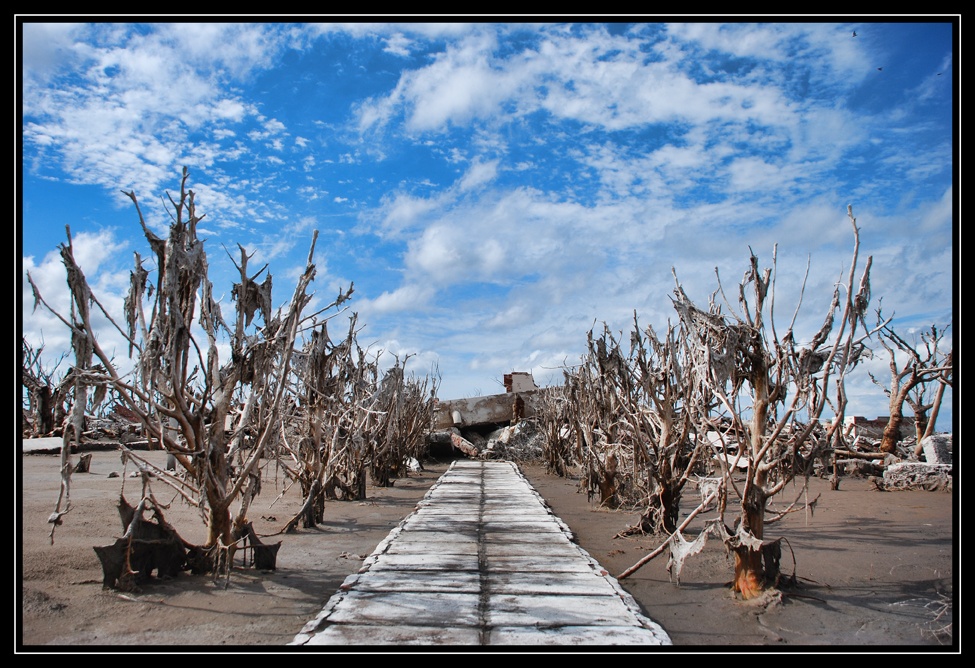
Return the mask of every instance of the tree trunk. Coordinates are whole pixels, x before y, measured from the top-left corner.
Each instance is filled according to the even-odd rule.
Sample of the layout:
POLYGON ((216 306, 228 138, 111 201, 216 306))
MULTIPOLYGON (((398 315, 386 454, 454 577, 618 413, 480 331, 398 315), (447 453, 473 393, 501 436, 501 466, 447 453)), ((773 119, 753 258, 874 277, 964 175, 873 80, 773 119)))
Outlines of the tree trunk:
POLYGON ((221 545, 227 545, 233 542, 233 530, 230 511, 223 500, 218 504, 212 500, 210 500, 209 521, 207 539, 205 545, 208 548, 221 545))
POLYGON ((52 393, 50 387, 45 385, 33 392, 35 401, 34 411, 35 427, 35 436, 50 434, 54 432, 55 424, 52 393))
POLYGON ((218 436, 217 444, 211 441, 207 475, 205 485, 209 509, 208 532, 205 547, 209 548, 229 545, 234 542, 233 533, 233 525, 230 510, 230 501, 227 497, 227 492, 229 480, 229 472, 222 441, 218 436))
POLYGON ((678 528, 679 513, 682 491, 675 485, 670 483, 660 485, 649 497, 648 506, 637 523, 616 535, 622 537, 637 534, 658 534, 669 535, 674 533, 678 528))
POLYGON ((356 494, 354 498, 356 500, 366 500, 366 477, 367 473, 365 464, 361 464, 356 481, 356 494))
MULTIPOLYGON (((767 583, 763 549, 747 543, 737 543, 733 548, 735 556, 733 590, 741 595, 746 600, 758 597, 764 590, 767 583)), ((764 518, 766 501, 764 489, 760 485, 754 484, 749 485, 742 503, 741 527, 739 533, 746 531, 757 541, 761 541, 764 534, 764 518)))
POLYGON ((618 490, 617 483, 618 463, 615 454, 609 453, 606 457, 605 468, 601 471, 596 470, 597 484, 600 494, 600 506, 610 507, 615 508, 618 504, 617 494, 618 490))
POLYGON ((321 493, 322 489, 320 480, 316 476, 310 482, 302 479, 301 484, 302 492, 305 502, 303 507, 299 514, 302 518, 302 526, 309 529, 317 527, 324 519, 324 514, 325 496, 321 493))
POLYGON ((918 448, 923 439, 933 434, 935 430, 937 419, 943 399, 944 393, 947 386, 946 382, 941 382, 937 388, 930 415, 926 425, 925 430, 918 440, 918 448))
POLYGON ((747 600, 755 598, 761 595, 765 587, 765 577, 762 552, 753 550, 746 545, 742 545, 734 548, 735 560, 733 590, 741 595, 743 599, 747 600))
POLYGON ((893 453, 900 440, 900 426, 903 420, 902 411, 899 405, 891 408, 891 414, 887 423, 884 428, 880 451, 886 453, 893 453))
POLYGON ((660 488, 658 494, 660 500, 661 518, 661 522, 664 532, 670 534, 676 531, 678 524, 681 498, 682 492, 678 485, 674 484, 677 481, 671 480, 667 480, 660 488))
MULTIPOLYGON (((916 450, 923 451, 921 448, 921 443, 927 430, 928 422, 928 418, 926 410, 920 409, 915 412, 915 438, 916 450)), ((919 452, 917 456, 921 456, 919 452)))
MULTIPOLYGON (((750 428, 750 465, 747 474, 748 478, 741 501, 741 509, 739 533, 748 533, 755 541, 762 541, 764 534, 764 520, 767 497, 764 487, 766 480, 761 468, 759 454, 762 449, 769 409, 769 388, 766 360, 760 354, 755 356, 753 372, 751 379, 754 390, 753 413, 750 428)), ((762 551, 749 541, 735 545, 735 564, 733 590, 747 600, 759 595, 765 590, 766 582, 762 551)))

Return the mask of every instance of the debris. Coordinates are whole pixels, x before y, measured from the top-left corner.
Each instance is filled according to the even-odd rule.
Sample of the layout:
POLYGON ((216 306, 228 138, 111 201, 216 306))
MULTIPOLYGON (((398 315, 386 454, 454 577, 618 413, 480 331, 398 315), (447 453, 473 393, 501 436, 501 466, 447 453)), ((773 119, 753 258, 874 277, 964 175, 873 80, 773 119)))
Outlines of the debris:
POLYGON ((544 431, 537 420, 522 420, 516 424, 499 429, 488 436, 486 448, 481 453, 481 458, 498 459, 505 459, 515 461, 529 461, 542 459, 546 437, 544 431))
POLYGON ((92 457, 92 453, 86 453, 81 455, 78 462, 74 468, 74 472, 86 473, 90 472, 90 465, 92 457))
POLYGON ((952 465, 952 434, 933 434, 922 439, 921 444, 925 462, 929 464, 939 464, 952 465))
POLYGON ((478 452, 473 444, 462 436, 461 436, 459 432, 451 432, 451 444, 458 450, 469 457, 478 457, 478 452))
POLYGON ((883 475, 883 488, 889 491, 903 490, 952 491, 952 466, 944 464, 932 464, 912 462, 899 462, 887 466, 883 475))

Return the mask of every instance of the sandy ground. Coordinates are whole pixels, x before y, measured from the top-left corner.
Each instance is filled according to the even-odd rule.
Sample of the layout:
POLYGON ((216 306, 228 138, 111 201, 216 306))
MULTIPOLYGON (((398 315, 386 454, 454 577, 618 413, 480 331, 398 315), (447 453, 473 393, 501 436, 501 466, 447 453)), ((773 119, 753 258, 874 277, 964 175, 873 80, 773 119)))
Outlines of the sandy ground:
MULTIPOLYGON (((342 582, 415 505, 450 464, 431 461, 390 488, 367 488, 367 501, 328 502, 324 526, 279 535, 302 501, 281 475, 267 470, 263 493, 249 515, 264 543, 282 542, 275 572, 236 568, 228 579, 185 574, 127 593, 103 589, 101 567, 92 547, 112 543, 122 530, 115 505, 121 491, 132 501, 140 492, 137 479, 108 476, 123 471, 118 452, 95 452, 89 473, 75 473, 71 489, 72 510, 52 535, 47 519, 55 507, 59 486, 59 456, 35 454, 20 456, 18 571, 15 575, 15 653, 127 651, 184 652, 282 652, 305 623, 315 617, 342 582)), ((796 576, 797 586, 762 604, 739 602, 729 590, 732 565, 720 543, 712 541, 685 563, 679 586, 668 575, 666 553, 650 561, 619 582, 670 635, 676 650, 692 653, 722 651, 960 652, 953 626, 953 576, 956 560, 953 494, 944 492, 879 492, 865 480, 846 478, 835 492, 824 481, 814 480, 809 498, 821 495, 814 514, 795 513, 767 528, 766 537, 786 536, 781 570, 796 576)), ((638 562, 661 541, 653 537, 613 538, 619 531, 635 523, 640 513, 594 509, 575 479, 550 476, 541 466, 521 464, 523 473, 575 534, 580 545, 616 577, 638 562)), ((203 542, 203 524, 196 510, 174 500, 165 517, 188 541, 203 542)), ((171 498, 158 490, 159 500, 171 498)))

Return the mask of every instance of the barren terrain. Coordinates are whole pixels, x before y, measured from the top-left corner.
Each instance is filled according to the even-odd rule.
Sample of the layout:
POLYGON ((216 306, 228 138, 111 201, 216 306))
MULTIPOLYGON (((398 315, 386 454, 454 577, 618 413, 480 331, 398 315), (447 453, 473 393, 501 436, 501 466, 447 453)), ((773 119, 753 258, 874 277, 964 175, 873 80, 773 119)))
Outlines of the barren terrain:
MULTIPOLYGON (((368 488, 366 501, 330 501, 326 507, 326 523, 316 529, 277 534, 301 505, 297 490, 287 488, 284 477, 268 469, 263 492, 249 514, 264 543, 282 542, 275 572, 236 568, 227 579, 184 574, 128 594, 103 588, 101 567, 92 547, 111 543, 122 531, 115 505, 122 491, 130 501, 140 494, 139 482, 122 469, 118 452, 95 452, 89 472, 72 475, 71 510, 52 536, 47 519, 55 507, 59 486, 59 456, 35 454, 20 457, 19 571, 16 575, 16 652, 154 651, 289 651, 287 645, 306 622, 315 617, 342 582, 417 503, 450 463, 431 461, 390 488, 368 488)), ((952 493, 920 491, 880 492, 864 479, 845 478, 836 492, 825 481, 813 479, 808 498, 819 497, 814 514, 796 513, 767 527, 766 537, 786 536, 781 570, 795 576, 796 586, 784 589, 781 596, 759 603, 737 601, 730 591, 731 563, 719 542, 711 541, 685 564, 678 587, 667 572, 667 554, 657 557, 620 582, 670 635, 677 651, 695 652, 781 648, 788 651, 958 651, 953 635, 954 505, 952 493)), ((521 464, 522 472, 575 534, 580 544, 613 575, 621 574, 659 544, 660 538, 637 536, 616 540, 617 532, 635 523, 640 513, 594 509, 575 479, 551 476, 538 464, 521 464)), ((203 523, 197 510, 174 500, 165 517, 187 541, 203 542, 203 523)), ((685 514, 697 503, 688 497, 685 514)))

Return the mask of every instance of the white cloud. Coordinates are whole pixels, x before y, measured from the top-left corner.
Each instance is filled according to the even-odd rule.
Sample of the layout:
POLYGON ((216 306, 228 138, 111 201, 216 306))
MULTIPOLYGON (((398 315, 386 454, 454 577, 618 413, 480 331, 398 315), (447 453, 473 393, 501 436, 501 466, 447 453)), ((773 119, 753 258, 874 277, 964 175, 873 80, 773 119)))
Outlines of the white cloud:
MULTIPOLYGON (((235 93, 223 92, 219 83, 228 74, 239 77, 267 64, 283 40, 267 26, 254 25, 158 24, 146 34, 106 24, 47 27, 25 24, 25 51, 33 54, 24 60, 27 70, 43 70, 45 77, 72 75, 72 84, 45 88, 28 84, 24 89, 25 142, 50 147, 68 173, 78 182, 134 188, 155 193, 165 189, 187 155, 195 157, 197 167, 210 164, 213 154, 205 144, 187 145, 188 134, 206 127, 217 140, 232 137, 235 132, 222 124, 243 122, 254 110, 235 93), (83 35, 88 41, 71 41, 83 35), (214 50, 213 43, 224 45, 214 50)), ((282 132, 283 124, 273 119, 264 129, 269 132, 282 132)))
POLYGON ((265 124, 265 128, 268 134, 278 134, 284 132, 285 128, 285 125, 277 119, 268 119, 265 124))
POLYGON ((25 54, 25 169, 39 178, 104 186, 123 206, 132 206, 118 191, 136 188, 153 229, 164 230, 169 220, 154 200, 177 184, 181 165, 189 163, 212 247, 240 242, 257 253, 254 262, 278 257, 298 272, 309 221, 328 220, 328 227, 362 241, 351 258, 332 258, 360 287, 356 307, 392 350, 421 351, 425 361, 438 359, 489 391, 484 374, 555 366, 571 351, 580 351, 588 328, 604 319, 615 329, 629 329, 634 308, 657 327, 670 317, 671 266, 695 299, 705 300, 715 287, 715 266, 727 282, 739 278, 751 246, 765 265, 778 242, 781 313, 791 309, 808 253, 812 253, 807 322, 819 327, 822 294, 828 295, 848 260, 850 238, 844 205, 852 201, 863 228, 863 254, 874 255, 875 294, 906 318, 950 315, 952 249, 952 192, 939 185, 952 160, 951 140, 929 141, 915 114, 919 105, 938 103, 936 81, 910 87, 909 102, 862 114, 852 104, 870 42, 849 39, 843 24, 635 25, 623 35, 592 24, 318 24, 159 25, 142 33, 120 25, 36 26, 25 54), (336 31, 356 45, 312 71, 298 69, 297 61, 318 62, 336 31), (283 109, 278 97, 300 87, 303 103, 283 109), (287 67, 288 77, 261 77, 267 67, 287 67), (308 50, 298 59, 279 59, 285 48, 308 50), (350 98, 346 81, 369 89, 350 98), (367 51, 375 71, 358 58, 367 51), (348 120, 362 132, 346 135, 348 120))
MULTIPOLYGON (((65 268, 58 251, 51 251, 38 262, 32 257, 24 258, 23 277, 21 285, 23 302, 30 315, 25 317, 22 326, 22 335, 37 349, 43 346, 48 353, 55 355, 57 351, 71 351, 70 330, 42 304, 35 309, 33 291, 26 277, 28 273, 44 301, 64 318, 71 318, 71 303, 65 268)), ((127 244, 117 239, 112 230, 104 230, 96 233, 88 232, 73 233, 71 243, 74 259, 85 275, 95 296, 121 327, 125 322, 118 320, 124 297, 128 289, 129 273, 134 265, 134 255, 126 255, 127 244), (130 259, 131 266, 124 266, 124 261, 130 259)), ((92 322, 96 330, 99 343, 108 354, 117 356, 122 367, 128 366, 123 359, 127 354, 127 346, 122 336, 105 318, 97 306, 91 305, 92 322)), ((154 259, 143 253, 144 267, 151 271, 154 259)), ((67 245, 67 236, 58 244, 67 245)))
POLYGON ((496 114, 502 102, 508 99, 522 85, 517 70, 509 71, 495 65, 490 56, 497 43, 494 35, 485 30, 468 36, 454 44, 449 44, 444 52, 437 55, 432 63, 424 68, 404 73, 396 87, 388 96, 370 101, 359 108, 359 131, 388 123, 401 105, 407 108, 406 128, 412 131, 438 131, 450 124, 464 124, 475 118, 490 118, 496 114))
POLYGON ((328 194, 327 191, 320 191, 317 187, 311 186, 305 186, 298 189, 298 191, 307 201, 313 201, 323 196, 328 194))
POLYGON ((28 77, 42 82, 52 75, 60 71, 62 67, 78 58, 75 49, 75 40, 83 38, 88 29, 84 24, 70 23, 26 22, 22 25, 23 34, 22 50, 25 73, 28 77))
POLYGON ((766 162, 762 158, 752 157, 743 157, 734 160, 728 169, 730 179, 729 188, 735 192, 765 190, 770 186, 774 188, 778 183, 780 188, 784 181, 783 168, 766 162))
POLYGON ((399 56, 406 56, 410 55, 410 47, 413 41, 401 33, 397 33, 386 38, 386 47, 384 50, 389 53, 399 56))
POLYGON ((381 213, 382 217, 381 225, 383 232, 396 236, 400 235, 405 230, 413 227, 424 222, 429 214, 437 210, 440 205, 437 199, 418 197, 403 193, 397 193, 389 197, 384 201, 381 213))
POLYGON ((373 313, 377 314, 421 310, 427 305, 434 294, 434 290, 428 286, 415 283, 411 283, 402 286, 390 292, 386 291, 373 300, 361 302, 361 309, 364 314, 373 313))
POLYGON ((196 67, 217 68, 225 70, 234 77, 247 77, 256 69, 262 69, 271 65, 286 44, 294 44, 285 24, 261 23, 181 23, 157 24, 160 47, 178 53, 182 60, 189 61, 196 67))
POLYGON ((499 160, 484 161, 476 160, 458 183, 458 188, 462 191, 467 191, 472 190, 493 180, 497 176, 499 160))

